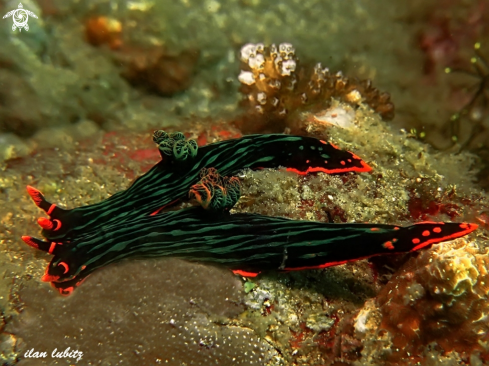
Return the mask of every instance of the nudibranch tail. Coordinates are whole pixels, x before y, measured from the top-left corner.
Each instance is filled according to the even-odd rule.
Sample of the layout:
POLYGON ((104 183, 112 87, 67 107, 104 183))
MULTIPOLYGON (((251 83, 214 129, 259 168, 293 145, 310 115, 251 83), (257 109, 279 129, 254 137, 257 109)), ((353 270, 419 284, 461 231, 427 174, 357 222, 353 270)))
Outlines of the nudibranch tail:
POLYGON ((325 261, 310 261, 306 264, 303 260, 292 260, 284 270, 291 271, 325 268, 375 256, 385 254, 393 254, 411 252, 421 249, 430 245, 455 239, 467 235, 477 229, 479 225, 466 223, 423 222, 405 227, 386 225, 346 224, 337 224, 341 226, 348 225, 349 232, 345 231, 345 235, 353 235, 354 231, 364 231, 356 244, 349 239, 343 241, 344 248, 337 247, 329 251, 329 260, 325 261), (353 255, 344 253, 341 251, 352 251, 353 255))
MULTIPOLYGON (((324 140, 319 140, 320 143, 328 146, 328 150, 332 156, 332 160, 327 154, 321 154, 321 157, 325 159, 324 162, 316 161, 306 160, 307 166, 304 166, 300 169, 293 166, 287 166, 287 170, 303 175, 314 172, 322 172, 330 174, 334 174, 350 172, 369 172, 373 169, 368 164, 355 154, 348 151, 341 150, 334 144, 325 142, 324 140)), ((315 150, 313 143, 309 148, 315 150)), ((324 150, 320 147, 318 147, 319 152, 324 150)))
MULTIPOLYGON (((371 171, 371 167, 358 156, 348 151, 342 150, 333 144, 315 138, 286 135, 253 135, 242 138, 253 137, 257 146, 254 150, 261 158, 262 163, 261 167, 272 168, 283 166, 288 170, 302 175, 314 172, 321 172, 329 174, 334 174, 350 172, 367 172, 371 171)), ((230 175, 230 174, 216 166, 222 175, 230 175)), ((253 164, 250 168, 258 166, 253 164)), ((244 160, 246 161, 246 156, 243 156, 244 160)))
POLYGON ((414 225, 413 224, 410 235, 412 236, 411 242, 413 246, 409 251, 416 251, 429 245, 458 238, 466 235, 474 231, 478 228, 478 225, 473 223, 465 223, 421 222, 414 225))

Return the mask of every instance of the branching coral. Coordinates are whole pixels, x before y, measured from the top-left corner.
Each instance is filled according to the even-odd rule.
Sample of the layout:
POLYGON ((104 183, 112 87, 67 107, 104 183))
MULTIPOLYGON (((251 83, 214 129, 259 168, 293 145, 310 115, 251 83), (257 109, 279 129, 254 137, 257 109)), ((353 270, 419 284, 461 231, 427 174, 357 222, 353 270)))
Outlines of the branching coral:
POLYGON ((274 44, 268 47, 259 44, 248 44, 242 47, 241 52, 242 69, 238 78, 242 85, 241 91, 246 97, 245 103, 250 107, 253 121, 253 125, 244 123, 244 129, 256 131, 264 129, 279 130, 285 126, 292 127, 291 122, 293 115, 307 107, 307 110, 322 109, 330 105, 333 99, 337 99, 355 106, 362 102, 368 105, 386 120, 394 118, 394 106, 390 101, 389 93, 382 93, 373 87, 370 80, 361 81, 343 76, 341 72, 333 73, 319 63, 312 68, 300 66, 294 47, 288 43, 282 43, 278 47, 274 44))

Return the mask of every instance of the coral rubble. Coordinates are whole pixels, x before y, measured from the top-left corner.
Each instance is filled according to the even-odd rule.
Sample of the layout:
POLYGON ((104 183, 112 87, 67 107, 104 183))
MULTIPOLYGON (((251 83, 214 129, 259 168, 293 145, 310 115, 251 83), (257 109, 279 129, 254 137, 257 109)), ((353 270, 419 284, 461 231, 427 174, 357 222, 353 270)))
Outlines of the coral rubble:
MULTIPOLYGON (((341 313, 339 320, 327 331, 318 330, 322 321, 301 312, 305 304, 292 301, 285 305, 276 299, 285 291, 272 286, 267 278, 253 280, 255 285, 248 296, 253 298, 252 304, 264 314, 268 312, 295 331, 286 337, 281 327, 267 319, 266 333, 291 363, 299 365, 330 365, 335 360, 343 365, 427 365, 446 364, 461 365, 464 361, 485 362, 488 321, 484 315, 487 303, 486 290, 488 264, 486 258, 488 197, 472 186, 476 171, 472 168, 475 161, 469 152, 456 155, 437 153, 405 132, 395 132, 364 103, 353 109, 348 104, 337 102, 325 110, 300 114, 296 122, 308 132, 353 150, 375 166, 371 174, 334 176, 321 174, 309 177, 299 177, 274 171, 245 172, 243 178, 243 198, 235 210, 329 222, 380 222, 397 223, 421 220, 457 220, 461 218, 480 223, 484 234, 461 241, 455 241, 423 251, 418 257, 370 259, 371 271, 353 264, 343 271, 357 274, 356 281, 369 279, 380 293, 372 296, 363 306, 353 306, 345 293, 339 296, 344 301, 334 302, 339 298, 311 284, 324 273, 309 274, 309 290, 302 294, 308 305, 315 296, 325 296, 325 314, 335 309, 341 313), (345 111, 352 123, 348 128, 341 128, 336 124, 327 124, 315 117, 325 115, 332 108, 345 111), (422 332, 412 330, 417 323, 422 332), (275 335, 280 330, 282 339, 275 335), (462 334, 460 341, 453 340, 462 334)), ((344 274, 335 281, 346 283, 344 274)))
POLYGON ((486 363, 489 359, 489 323, 488 319, 489 307, 488 295, 489 277, 489 260, 486 249, 482 249, 474 242, 458 239, 451 242, 434 245, 431 250, 422 252, 405 263, 402 267, 391 279, 378 295, 373 306, 365 307, 357 316, 355 326, 357 333, 365 335, 363 353, 387 365, 410 365, 427 361, 428 344, 434 351, 446 354, 455 352, 463 359, 486 363))
POLYGON ((380 293, 377 299, 383 319, 380 327, 390 332, 394 345, 405 352, 415 354, 418 347, 435 341, 446 352, 453 351, 464 352, 468 350, 488 352, 479 341, 487 343, 489 334, 489 325, 487 321, 489 313, 488 291, 489 287, 489 263, 488 250, 479 248, 475 243, 464 240, 456 240, 451 242, 434 245, 431 251, 421 252, 419 256, 408 261, 380 293))

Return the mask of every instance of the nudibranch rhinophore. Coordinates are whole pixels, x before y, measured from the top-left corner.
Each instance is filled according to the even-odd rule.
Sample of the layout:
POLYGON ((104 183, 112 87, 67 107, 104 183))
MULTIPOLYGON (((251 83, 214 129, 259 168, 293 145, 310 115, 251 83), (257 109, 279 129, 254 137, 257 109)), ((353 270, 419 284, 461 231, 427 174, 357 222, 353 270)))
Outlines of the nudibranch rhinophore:
MULTIPOLYGON (((194 143, 185 140, 183 135, 157 132, 153 138, 159 145, 163 160, 146 174, 135 181, 126 194, 126 198, 136 200, 138 205, 110 202, 112 198, 99 204, 88 206, 85 212, 91 219, 90 224, 63 220, 69 216, 49 219, 42 223, 47 241, 25 236, 21 237, 27 244, 54 255, 42 280, 50 283, 63 294, 70 294, 87 276, 100 267, 131 257, 175 257, 223 266, 240 275, 252 277, 265 270, 288 271, 323 268, 377 255, 415 251, 432 244, 464 236, 476 229, 476 224, 463 223, 423 222, 404 227, 381 224, 339 224, 302 221, 246 213, 232 214, 228 211, 238 201, 240 194, 239 179, 231 175, 245 167, 257 168, 285 166, 290 170, 303 174, 314 171, 337 173, 349 171, 370 171, 368 165, 355 155, 338 149, 332 145, 318 139, 281 135, 255 135, 214 144, 198 149, 194 143), (158 211, 159 207, 189 194, 197 200, 201 206, 166 212, 158 211), (58 227, 46 228, 55 220, 59 220, 62 228, 66 221, 72 225, 63 239, 52 239, 50 234, 58 227), (147 195, 159 200, 159 205, 144 208, 139 205, 149 202, 147 195), (104 203, 107 210, 118 217, 117 221, 102 214, 104 203), (103 225, 92 217, 104 218, 103 225), (222 172, 232 173, 222 177, 222 172), (93 212, 87 209, 94 206, 93 212)), ((52 215, 61 210, 45 201, 42 195, 29 189, 37 205, 52 215)))

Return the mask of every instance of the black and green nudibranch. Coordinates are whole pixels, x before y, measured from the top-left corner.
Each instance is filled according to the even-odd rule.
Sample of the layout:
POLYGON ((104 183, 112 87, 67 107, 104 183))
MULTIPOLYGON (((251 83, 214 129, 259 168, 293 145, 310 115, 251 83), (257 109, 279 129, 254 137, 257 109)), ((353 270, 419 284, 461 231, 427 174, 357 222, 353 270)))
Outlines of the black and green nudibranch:
POLYGON ((69 210, 62 209, 48 202, 38 190, 32 187, 26 188, 36 204, 49 215, 51 219, 41 218, 39 223, 43 229, 42 235, 49 240, 68 240, 103 225, 109 225, 155 212, 187 196, 189 187, 198 182, 202 168, 215 168, 221 176, 232 176, 244 169, 277 168, 281 166, 300 174, 306 174, 310 172, 340 173, 349 172, 366 172, 372 170, 365 162, 353 153, 341 150, 329 143, 314 138, 277 134, 245 136, 239 139, 229 140, 212 144, 196 149, 196 145, 185 143, 183 135, 179 133, 167 135, 157 130, 152 138, 158 144, 162 160, 145 174, 137 179, 127 190, 117 193, 102 202, 69 210))
POLYGON ((50 215, 50 219, 39 219, 46 241, 27 236, 21 237, 27 244, 54 255, 42 280, 52 283, 62 294, 69 294, 91 273, 100 267, 131 257, 175 257, 223 266, 245 276, 255 276, 260 272, 272 270, 283 271, 323 268, 377 255, 414 251, 432 244, 466 235, 477 228, 476 224, 462 223, 424 222, 405 227, 380 224, 337 224, 292 220, 253 214, 232 214, 228 211, 239 200, 240 190, 239 178, 233 176, 242 169, 275 168, 282 166, 301 174, 317 171, 329 173, 366 172, 372 169, 356 155, 314 138, 282 135, 251 135, 198 148, 192 140, 186 141, 183 135, 157 131, 153 137, 161 152, 162 160, 147 173, 136 180, 130 188, 100 203, 71 210, 63 210, 45 200, 38 190, 28 186, 28 191, 36 204, 50 215), (159 210, 189 195, 197 200, 201 206, 166 212, 159 210))

